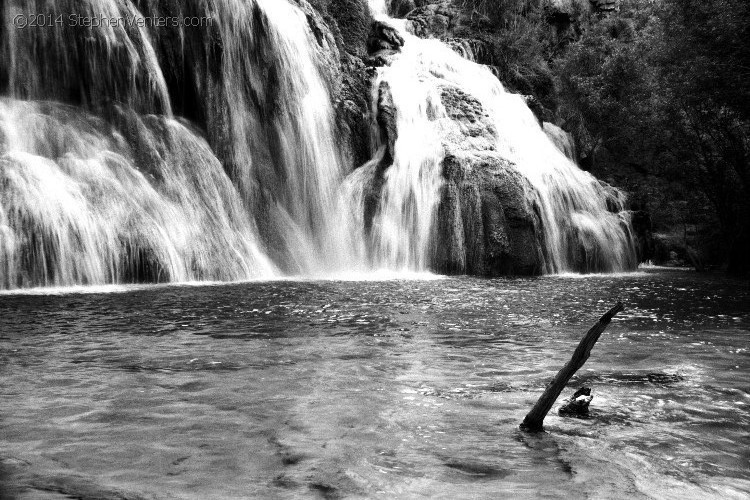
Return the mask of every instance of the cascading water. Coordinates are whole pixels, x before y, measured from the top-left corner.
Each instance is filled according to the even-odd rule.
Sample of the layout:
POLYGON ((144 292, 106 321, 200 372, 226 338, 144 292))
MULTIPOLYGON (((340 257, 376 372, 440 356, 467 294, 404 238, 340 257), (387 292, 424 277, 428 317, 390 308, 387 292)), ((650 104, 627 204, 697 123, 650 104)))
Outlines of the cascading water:
POLYGON ((237 193, 205 141, 174 119, 153 116, 140 117, 132 113, 121 117, 124 130, 118 130, 102 120, 65 105, 1 99, 0 104, 0 238, 0 288, 46 285, 98 284, 134 281, 234 280, 273 275, 274 268, 253 236, 255 231, 237 193))
POLYGON ((393 163, 387 170, 379 208, 373 219, 371 236, 379 264, 386 266, 410 265, 425 268, 429 258, 427 241, 433 226, 440 184, 440 164, 445 154, 440 142, 450 142, 451 125, 439 125, 445 118, 440 99, 440 88, 454 88, 478 100, 495 130, 494 151, 511 161, 533 186, 535 202, 540 209, 544 249, 544 271, 554 273, 574 270, 603 271, 627 270, 635 267, 636 259, 629 213, 624 210, 624 196, 617 190, 602 184, 589 174, 581 170, 557 148, 545 133, 521 96, 509 93, 488 69, 465 58, 440 41, 420 39, 408 33, 405 22, 386 17, 384 1, 371 0, 371 8, 384 21, 396 28, 405 41, 403 48, 390 65, 379 70, 377 82, 388 81, 396 111, 398 132, 393 163), (401 240, 396 244, 394 235, 400 235, 401 240))
POLYGON ((286 1, 270 0, 161 1, 65 0, 51 5, 19 0, 5 3, 0 38, 0 92, 9 94, 0 107, 0 149, 2 169, 0 216, 0 287, 89 284, 129 281, 231 280, 273 276, 279 272, 311 274, 354 266, 347 228, 341 225, 336 203, 343 172, 335 140, 333 108, 318 62, 336 49, 314 39, 304 13, 286 1), (12 18, 45 11, 53 23, 36 29, 14 29, 12 18), (190 16, 202 20, 200 26, 149 26, 148 18, 184 19, 190 16), (119 20, 90 26, 71 25, 70 12, 81 18, 119 20), (198 128, 171 119, 172 111, 191 120, 198 128), (199 136, 203 128, 208 144, 199 136), (67 102, 71 106, 42 101, 67 102))
MULTIPOLYGON (((530 180, 543 224, 547 272, 577 268, 571 250, 583 248, 592 270, 618 270, 632 265, 632 245, 621 195, 575 167, 548 140, 521 99, 507 92, 486 69, 460 56, 439 41, 415 38, 392 19, 407 42, 390 66, 379 68, 373 89, 373 117, 378 113, 379 88, 388 87, 398 134, 392 146, 376 135, 374 159, 345 178, 326 70, 338 64, 338 51, 331 37, 311 28, 312 14, 285 0, 66 0, 54 1, 8 0, 0 11, 0 96, 0 157, 0 288, 144 281, 233 280, 289 274, 317 275, 333 272, 380 269, 421 271, 433 269, 436 222, 444 186, 445 140, 462 133, 441 100, 446 85, 479 99, 497 131, 492 148, 508 158, 530 180), (122 20, 93 26, 72 26, 70 20, 35 29, 14 29, 11 19, 45 10, 52 20, 75 12, 80 17, 122 20), (157 18, 202 18, 202 24, 157 26, 133 21, 157 18)), ((385 1, 371 0, 375 13, 385 14, 385 1)))
POLYGON ((345 229, 338 224, 336 211, 337 191, 343 178, 344 170, 335 139, 333 110, 330 97, 317 63, 322 55, 315 52, 320 43, 313 37, 304 14, 285 0, 256 0, 252 2, 226 0, 213 3, 223 50, 219 72, 220 76, 208 100, 218 102, 220 111, 209 119, 210 123, 226 123, 229 153, 225 159, 233 168, 235 178, 248 199, 275 260, 289 273, 313 274, 344 269, 353 264, 345 229))
POLYGON ((405 54, 390 66, 382 69, 375 80, 375 88, 379 88, 384 82, 388 84, 394 107, 397 111, 396 124, 399 135, 394 147, 393 164, 384 172, 380 203, 372 222, 370 235, 372 252, 371 259, 376 267, 417 271, 428 271, 435 215, 440 199, 440 189, 442 185, 441 166, 444 154, 441 142, 440 117, 445 115, 438 90, 426 83, 407 67, 412 62, 408 56, 409 47, 404 47, 405 54))

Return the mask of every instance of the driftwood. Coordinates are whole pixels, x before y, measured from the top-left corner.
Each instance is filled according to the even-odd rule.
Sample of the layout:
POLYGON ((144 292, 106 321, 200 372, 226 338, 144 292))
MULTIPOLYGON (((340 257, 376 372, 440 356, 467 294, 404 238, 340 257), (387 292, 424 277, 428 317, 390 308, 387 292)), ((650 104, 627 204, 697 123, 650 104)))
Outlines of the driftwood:
POLYGON ((588 358, 593 347, 614 316, 625 308, 619 301, 615 306, 602 316, 598 322, 591 328, 580 342, 573 354, 571 360, 559 371, 532 409, 526 416, 520 426, 523 431, 537 432, 543 430, 543 420, 570 379, 584 364, 588 358))

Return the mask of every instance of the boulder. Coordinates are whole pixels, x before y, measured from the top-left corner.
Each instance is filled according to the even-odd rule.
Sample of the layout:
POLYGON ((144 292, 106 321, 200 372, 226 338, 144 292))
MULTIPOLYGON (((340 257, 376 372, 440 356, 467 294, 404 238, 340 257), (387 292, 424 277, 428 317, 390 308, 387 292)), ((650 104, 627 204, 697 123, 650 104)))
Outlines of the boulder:
POLYGON ((376 120, 382 137, 386 145, 386 149, 385 154, 382 160, 382 165, 389 165, 393 163, 395 144, 398 134, 396 118, 396 111, 393 101, 390 88, 387 82, 383 81, 379 85, 378 89, 377 112, 376 120))
POLYGON ((543 264, 540 224, 531 185, 515 168, 513 164, 492 151, 481 154, 450 154, 444 159, 443 166, 444 185, 437 220, 437 243, 434 264, 438 271, 453 274, 472 274, 486 276, 513 275, 535 275, 541 272, 543 264))
POLYGON ((384 50, 398 51, 404 45, 404 40, 395 28, 387 24, 380 21, 374 21, 371 26, 370 33, 368 37, 367 44, 368 53, 373 54, 379 51, 384 50))

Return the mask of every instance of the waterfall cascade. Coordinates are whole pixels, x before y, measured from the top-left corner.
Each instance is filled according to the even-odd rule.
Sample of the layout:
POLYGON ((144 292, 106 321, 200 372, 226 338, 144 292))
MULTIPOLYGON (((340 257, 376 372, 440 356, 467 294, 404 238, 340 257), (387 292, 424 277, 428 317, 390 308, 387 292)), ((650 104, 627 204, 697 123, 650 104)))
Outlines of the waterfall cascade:
POLYGON ((239 196, 206 142, 173 118, 134 115, 123 116, 123 130, 117 130, 104 121, 65 105, 2 99, 0 103, 0 135, 4 152, 0 158, 0 238, 0 285, 5 289, 19 286, 88 284, 133 281, 235 280, 272 275, 275 267, 261 252, 252 222, 245 212, 239 196))
POLYGON ((0 105, 1 203, 0 208, 0 287, 7 288, 44 285, 92 284, 129 281, 237 280, 288 273, 311 274, 353 266, 346 226, 339 223, 338 192, 344 173, 335 138, 332 102, 319 64, 325 55, 311 32, 305 14, 287 1, 269 0, 162 1, 64 0, 53 5, 17 0, 3 5, 0 35, 0 92, 8 95, 0 105), (50 26, 20 29, 11 25, 16 16, 40 12, 49 9, 50 26), (201 19, 200 26, 148 27, 151 18, 184 19, 201 19), (96 26, 72 26, 68 14, 100 20, 96 26))
POLYGON ((441 93, 448 89, 478 103, 488 120, 486 132, 493 136, 491 145, 485 148, 512 162, 516 170, 528 180, 533 188, 529 194, 538 210, 543 234, 543 271, 552 273, 582 269, 593 271, 618 271, 636 267, 636 258, 629 212, 625 210, 625 196, 578 168, 550 138, 520 95, 509 93, 487 68, 472 61, 466 46, 457 51, 439 40, 419 38, 408 33, 405 21, 387 18, 383 0, 371 0, 371 6, 381 20, 396 28, 405 43, 390 65, 379 69, 377 83, 385 81, 390 87, 396 112, 398 135, 393 163, 386 171, 380 204, 373 221, 372 244, 378 258, 386 265, 401 264, 411 251, 408 264, 426 269, 428 264, 429 232, 433 232, 441 182, 440 166, 448 150, 461 149, 460 141, 469 141, 476 150, 477 132, 464 130, 447 115, 441 101, 441 93))
MULTIPOLYGON (((0 12, 0 136, 0 288, 146 281, 233 280, 292 274, 317 275, 334 272, 381 269, 421 271, 432 269, 436 222, 444 186, 445 143, 463 132, 441 102, 445 86, 455 87, 479 100, 497 129, 494 147, 530 180, 543 222, 547 272, 571 269, 566 249, 582 243, 605 271, 631 266, 629 226, 621 207, 608 213, 606 204, 623 203, 618 191, 605 188, 565 158, 548 140, 521 99, 506 92, 487 70, 460 56, 439 41, 415 38, 394 20, 406 43, 391 65, 379 69, 373 85, 373 119, 377 118, 380 87, 389 87, 398 135, 386 169, 384 139, 373 132, 374 160, 357 169, 343 165, 326 69, 339 63, 334 40, 310 29, 309 15, 287 0, 62 0, 53 4, 28 0, 8 0, 0 12), (38 12, 43 6, 54 20, 69 13, 124 21, 84 27, 59 22, 39 29, 12 27, 14 17, 38 12), (156 27, 132 21, 157 18, 201 18, 201 26, 156 27)), ((385 15, 385 1, 371 0, 374 11, 385 15)))

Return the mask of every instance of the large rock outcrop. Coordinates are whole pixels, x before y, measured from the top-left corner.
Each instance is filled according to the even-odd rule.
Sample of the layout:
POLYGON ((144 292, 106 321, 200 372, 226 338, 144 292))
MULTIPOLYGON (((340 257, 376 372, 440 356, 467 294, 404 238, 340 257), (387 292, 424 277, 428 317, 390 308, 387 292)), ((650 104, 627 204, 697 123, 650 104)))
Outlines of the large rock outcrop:
POLYGON ((526 178, 516 170, 514 164, 495 151, 497 132, 479 101, 455 87, 445 85, 441 90, 441 100, 447 114, 443 144, 446 154, 442 167, 442 173, 445 180, 437 217, 437 241, 434 263, 437 270, 448 273, 493 276, 514 274, 529 275, 541 273, 543 265, 540 219, 533 189, 526 178))
POLYGON ((533 275, 541 273, 543 258, 539 227, 539 218, 528 181, 516 171, 512 163, 490 152, 485 153, 448 155, 443 162, 443 174, 446 180, 438 213, 437 231, 438 240, 434 262, 438 271, 455 274, 470 274, 486 276, 513 275, 533 275))

